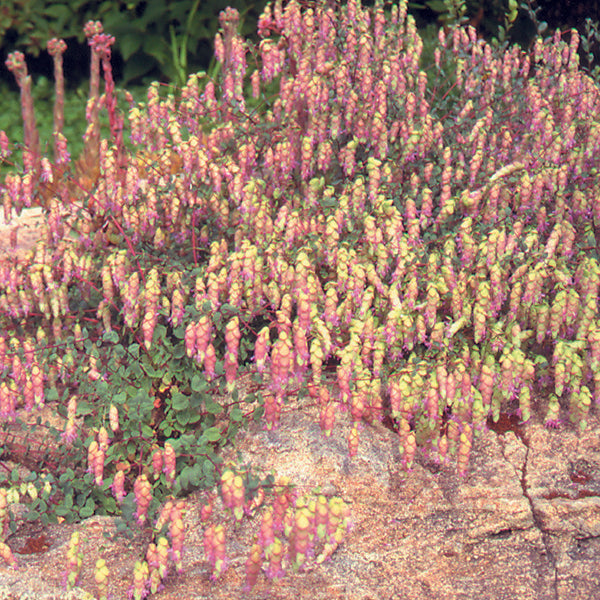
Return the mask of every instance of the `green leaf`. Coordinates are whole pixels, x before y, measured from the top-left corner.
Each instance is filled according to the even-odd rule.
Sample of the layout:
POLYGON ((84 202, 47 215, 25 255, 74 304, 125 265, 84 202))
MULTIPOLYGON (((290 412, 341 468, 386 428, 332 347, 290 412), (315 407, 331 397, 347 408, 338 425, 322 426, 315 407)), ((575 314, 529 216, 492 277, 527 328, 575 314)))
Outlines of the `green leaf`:
POLYGON ((134 397, 132 401, 132 405, 139 407, 138 410, 142 410, 145 408, 153 408, 153 401, 145 390, 140 390, 134 397))
POLYGON ((65 496, 63 503, 67 511, 69 511, 72 509, 74 501, 73 496, 72 494, 69 494, 65 496))
POLYGON ((174 392, 172 395, 172 405, 173 409, 178 411, 183 410, 188 408, 190 404, 189 397, 184 394, 180 392, 174 392))
POLYGON ((223 408, 218 404, 214 402, 211 398, 207 396, 204 403, 205 409, 209 414, 218 414, 222 412, 223 408))
POLYGON ((100 380, 95 382, 96 394, 101 397, 105 397, 109 394, 110 388, 109 384, 105 381, 100 380))
POLYGON ((125 391, 121 391, 112 396, 112 402, 116 405, 120 405, 124 404, 127 400, 127 394, 125 391))
POLYGON ((83 416, 91 414, 93 411, 93 407, 89 402, 83 401, 79 401, 77 405, 77 415, 79 416, 83 416))
POLYGON ((136 33, 129 34, 123 35, 118 38, 118 47, 124 59, 127 60, 141 48, 143 40, 143 35, 136 33))
POLYGON ((148 59, 149 58, 140 52, 138 52, 126 62, 123 72, 123 83, 124 85, 133 80, 141 77, 150 71, 154 66, 153 61, 148 59))
POLYGON ((252 417, 255 423, 260 423, 264 414, 265 410, 263 405, 260 405, 255 408, 252 417))
POLYGON ((209 428, 203 432, 203 436, 210 442, 214 442, 219 441, 222 437, 222 433, 219 427, 214 426, 214 427, 209 428))
POLYGON ((188 412, 189 417, 188 421, 188 425, 191 424, 197 423, 199 421, 203 419, 203 415, 199 412, 195 410, 191 409, 188 412))
POLYGON ((136 361, 129 365, 129 367, 130 377, 135 378, 140 378, 143 374, 140 364, 136 361))
POLYGON ((177 478, 177 480, 180 486, 184 489, 188 487, 190 471, 190 467, 186 465, 177 478))
MULTIPOLYGON (((212 487, 217 483, 217 479, 218 479, 215 475, 214 471, 214 467, 213 470, 209 475, 205 474, 203 478, 203 485, 208 487, 212 487)), ((204 465, 205 464, 210 461, 205 461, 204 465)))
POLYGON ((154 366, 154 365, 150 363, 148 359, 147 358, 143 360, 143 369, 148 377, 154 378, 158 378, 162 376, 162 372, 158 371, 154 366))
POLYGON ((239 430, 240 428, 240 424, 232 421, 231 423, 230 421, 227 429, 226 436, 229 439, 233 439, 239 430))
POLYGON ((596 240, 594 230, 591 224, 587 223, 584 227, 584 240, 586 245, 590 248, 596 248, 596 240))
POLYGON ((69 508, 63 505, 58 505, 54 510, 54 511, 57 516, 64 517, 71 512, 71 508, 69 508))
POLYGON ((94 500, 89 496, 85 505, 79 509, 79 514, 81 518, 86 518, 90 517, 94 514, 96 506, 94 500))
POLYGON ((173 358, 178 359, 182 359, 185 355, 186 353, 184 344, 179 343, 175 346, 172 353, 173 358))
POLYGON ((189 424, 190 420, 190 416, 191 416, 188 410, 187 410, 176 413, 175 418, 176 422, 183 427, 185 427, 189 424))
POLYGON ((169 50, 164 38, 159 35, 148 35, 144 37, 143 47, 143 51, 154 58, 160 63, 166 63, 170 57, 169 50))
POLYGON ((41 514, 41 521, 43 525, 58 524, 58 520, 57 516, 55 512, 45 512, 41 514))
POLYGON ((52 17, 56 19, 61 19, 65 21, 70 17, 72 17, 72 11, 67 5, 63 4, 54 4, 43 9, 46 16, 52 17))
POLYGON ((154 333, 154 339, 158 338, 163 344, 166 342, 168 343, 167 332, 167 328, 164 324, 159 323, 155 326, 154 333))
POLYGON ((29 511, 25 514, 25 519, 29 521, 36 521, 40 518, 40 514, 38 511, 33 510, 29 511))
POLYGON ((143 424, 141 430, 141 435, 146 438, 153 438, 155 433, 154 431, 149 425, 143 424))
POLYGON ((189 480, 193 486, 199 486, 202 479, 202 469, 200 464, 196 463, 191 468, 189 480))
POLYGON ((196 393, 192 393, 189 398, 189 404, 190 408, 195 409, 199 409, 203 406, 204 402, 204 394, 196 393))
POLYGON ((181 340, 185 338, 185 328, 181 325, 172 330, 173 336, 181 340))
POLYGON ((57 390, 55 389, 57 388, 49 388, 45 393, 45 400, 48 401, 56 401, 59 399, 59 395, 57 390))
POLYGON ((215 466, 211 460, 206 457, 202 462, 201 467, 202 465, 202 471, 205 478, 210 479, 214 479, 215 470, 215 466))
POLYGON ((205 379, 196 374, 192 378, 191 385, 192 391, 197 392, 204 392, 207 387, 207 383, 205 379))
POLYGON ((231 420, 235 422, 239 422, 242 421, 243 417, 243 413, 242 412, 239 408, 236 407, 231 410, 230 415, 229 415, 231 420))
POLYGON ((113 349, 114 353, 116 357, 121 358, 125 357, 126 353, 126 351, 124 347, 120 344, 116 344, 113 349))
POLYGON ((224 317, 228 319, 230 319, 232 316, 239 315, 241 311, 236 307, 230 304, 226 303, 225 303, 221 305, 220 310, 224 317))
POLYGON ((116 344, 119 340, 119 336, 116 331, 112 330, 108 330, 110 331, 106 331, 103 335, 103 341, 106 342, 116 344))
POLYGON ((115 499, 111 496, 105 496, 102 501, 103 506, 107 513, 112 514, 117 512, 117 505, 115 499))
POLYGON ((338 199, 334 197, 328 197, 321 198, 319 201, 322 207, 327 208, 335 208, 339 203, 338 199))

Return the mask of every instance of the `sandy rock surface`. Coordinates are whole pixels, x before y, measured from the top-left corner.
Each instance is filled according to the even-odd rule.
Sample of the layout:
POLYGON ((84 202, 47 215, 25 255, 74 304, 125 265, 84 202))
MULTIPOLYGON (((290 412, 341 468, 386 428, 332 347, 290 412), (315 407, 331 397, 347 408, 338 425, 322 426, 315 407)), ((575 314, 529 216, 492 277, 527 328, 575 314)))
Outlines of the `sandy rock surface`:
POLYGON ((0 258, 7 257, 19 259, 25 256, 35 245, 42 235, 43 229, 45 225, 45 219, 42 208, 36 207, 24 209, 19 216, 13 215, 11 219, 6 220, 4 211, 0 206, 0 258))
MULTIPOLYGON (((587 600, 600 597, 600 420, 591 417, 589 429, 582 434, 565 425, 561 430, 547 430, 535 423, 500 435, 488 430, 475 442, 469 475, 461 480, 451 467, 440 466, 422 456, 411 472, 402 471, 394 433, 377 424, 363 426, 358 457, 348 459, 345 438, 347 425, 340 423, 329 440, 320 433, 317 414, 310 409, 283 414, 280 429, 270 433, 256 426, 240 434, 235 448, 225 453, 292 479, 301 493, 319 486, 324 494, 341 496, 351 507, 353 526, 345 541, 326 563, 269 583, 263 575, 251 593, 242 592, 247 551, 258 526, 258 519, 247 520, 228 538, 229 568, 219 581, 211 582, 208 564, 204 560, 199 512, 203 499, 200 493, 190 496, 183 573, 170 575, 155 599, 296 598, 400 599, 587 600)), ((18 560, 18 569, 0 566, 0 598, 46 600, 64 598, 63 573, 70 534, 75 528, 81 532, 85 557, 80 586, 70 597, 85 598, 87 592, 94 594, 93 567, 98 556, 104 557, 111 572, 111 597, 115 600, 126 599, 134 562, 144 551, 149 539, 147 531, 132 532, 129 537, 116 532, 114 518, 94 517, 82 523, 39 528, 28 525, 8 540, 18 560), (47 547, 38 553, 20 553, 30 540, 44 537, 47 547)))

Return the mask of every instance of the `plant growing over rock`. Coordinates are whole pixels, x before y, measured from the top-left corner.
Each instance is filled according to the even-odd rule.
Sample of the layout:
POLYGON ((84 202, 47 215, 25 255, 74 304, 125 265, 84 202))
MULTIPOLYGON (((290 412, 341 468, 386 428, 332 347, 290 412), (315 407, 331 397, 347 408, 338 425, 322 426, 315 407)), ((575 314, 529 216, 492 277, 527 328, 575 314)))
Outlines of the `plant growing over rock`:
MULTIPOLYGON (((259 22, 260 45, 251 48, 237 33, 238 12, 224 10, 214 52, 222 68, 218 81, 194 74, 177 95, 161 96, 158 84, 150 87, 146 104, 130 106, 128 124, 133 151, 125 147, 110 74, 110 39, 96 22, 86 29, 93 52, 86 151, 73 166, 57 127, 55 160, 38 156, 31 119, 23 172, 8 175, 2 189, 5 215, 42 200, 47 207, 47 235, 25 261, 0 264, 0 408, 9 452, 24 455, 24 416, 50 410, 64 417, 63 444, 41 455, 43 469, 30 475, 30 519, 80 518, 98 514, 121 514, 127 522, 152 529, 152 542, 134 570, 133 598, 156 590, 170 568, 180 569, 186 491, 216 487, 232 525, 254 514, 261 525, 246 562, 246 587, 253 587, 262 568, 269 577, 329 557, 348 526, 348 509, 340 498, 296 497, 289 484, 238 466, 223 465, 218 451, 250 418, 276 429, 283 410, 298 410, 294 398, 311 397, 325 435, 336 435, 335 416, 350 421, 348 454, 360 453, 360 432, 366 423, 385 419, 395 429, 404 466, 409 469, 423 452, 467 475, 471 446, 488 421, 514 411, 525 421, 538 415, 553 427, 567 415, 575 427, 585 428, 588 413, 600 400, 600 325, 597 302, 600 273, 598 262, 598 86, 578 68, 576 31, 566 45, 558 34, 524 55, 517 47, 494 50, 469 29, 441 30, 434 63, 426 72, 420 63, 421 41, 404 3, 367 9, 354 0, 338 10, 324 2, 305 9, 293 1, 268 5, 259 22), (102 107, 109 111, 110 137, 100 136, 96 116, 102 107), (100 65, 105 77, 105 95, 98 94, 100 65)), ((203 511, 205 555, 215 578, 227 567, 227 529, 213 518, 210 500, 203 511)), ((105 564, 96 570, 100 596, 105 594, 105 564)), ((10 494, 25 483, 15 471, 10 494)), ((3 157, 11 150, 3 139, 3 157)))

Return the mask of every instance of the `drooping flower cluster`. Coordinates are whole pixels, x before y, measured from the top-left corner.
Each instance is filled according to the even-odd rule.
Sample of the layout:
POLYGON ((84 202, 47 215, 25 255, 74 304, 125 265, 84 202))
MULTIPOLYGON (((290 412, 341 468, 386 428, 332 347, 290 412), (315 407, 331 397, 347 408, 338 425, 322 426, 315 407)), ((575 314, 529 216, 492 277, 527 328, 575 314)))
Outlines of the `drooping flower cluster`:
POLYGON ((67 552, 67 568, 65 574, 66 585, 67 591, 71 590, 76 586, 83 563, 83 554, 80 548, 81 541, 79 532, 75 531, 71 535, 67 552))
POLYGON ((108 594, 109 572, 105 559, 100 558, 96 561, 94 577, 96 583, 98 600, 108 600, 108 594))
POLYGON ((241 520, 244 514, 245 502, 245 489, 243 480, 240 474, 236 475, 233 471, 228 469, 224 471, 221 477, 221 492, 224 506, 231 509, 237 521, 241 520))
MULTIPOLYGON (((234 520, 237 524, 245 513, 250 514, 260 511, 260 524, 257 536, 249 551, 246 562, 246 577, 245 588, 248 592, 257 582, 262 571, 270 579, 282 576, 288 568, 300 569, 312 562, 320 563, 329 558, 333 552, 343 540, 350 525, 349 507, 339 498, 327 498, 320 494, 297 497, 286 478, 281 478, 273 488, 268 501, 262 489, 253 499, 245 501, 243 474, 230 468, 224 472, 221 481, 221 495, 224 507, 232 509, 234 520)), ((210 508, 210 512, 203 510, 204 540, 205 557, 210 566, 212 579, 217 579, 228 567, 227 547, 227 529, 222 521, 209 524, 212 502, 205 506, 210 508)))
POLYGON ((136 479, 134 485, 134 491, 137 509, 136 507, 135 518, 139 525, 143 525, 146 521, 149 507, 152 500, 152 487, 145 474, 141 474, 136 479))
POLYGON ((210 525, 204 532, 204 545, 205 555, 211 567, 211 579, 215 580, 224 572, 227 567, 226 556, 226 544, 225 527, 221 523, 220 525, 210 525))

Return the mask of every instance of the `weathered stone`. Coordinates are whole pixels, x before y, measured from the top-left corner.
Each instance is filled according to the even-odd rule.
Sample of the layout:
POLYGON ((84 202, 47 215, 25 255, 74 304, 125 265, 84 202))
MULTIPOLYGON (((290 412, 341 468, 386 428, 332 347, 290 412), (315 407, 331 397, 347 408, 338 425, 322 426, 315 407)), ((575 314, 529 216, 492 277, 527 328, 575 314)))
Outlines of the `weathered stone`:
MULTIPOLYGON (((351 507, 353 528, 329 561, 270 583, 262 574, 253 592, 243 594, 244 564, 258 526, 258 519, 247 519, 228 534, 229 569, 217 582, 210 582, 210 570, 204 559, 199 513, 203 495, 190 496, 183 573, 171 575, 155 598, 162 600, 188 599, 265 598, 292 599, 307 596, 315 600, 334 598, 360 600, 383 598, 454 600, 473 598, 495 600, 587 600, 600 596, 600 422, 592 415, 589 429, 582 434, 568 426, 554 432, 534 423, 499 435, 492 431, 483 432, 474 442, 469 474, 461 479, 451 465, 436 464, 432 457, 419 456, 411 472, 402 471, 396 434, 378 424, 362 426, 358 457, 348 459, 346 439, 350 427, 342 416, 330 439, 321 434, 315 409, 295 407, 282 417, 279 429, 270 433, 257 426, 240 433, 236 447, 227 451, 226 456, 290 478, 301 495, 319 486, 322 493, 341 496, 351 507)), ((81 587, 93 593, 93 565, 98 556, 104 557, 111 572, 111 590, 114 600, 125 598, 135 560, 143 554, 148 533, 142 532, 130 540, 114 532, 113 520, 94 518, 78 525, 45 529, 51 548, 43 555, 18 555, 19 571, 0 566, 0 584, 16 599, 29 592, 42 599, 63 598, 62 579, 69 536, 74 527, 81 530, 86 543, 81 587)))
POLYGON ((537 526, 543 533, 556 570, 557 584, 557 598, 589 598, 600 597, 600 500, 600 429, 595 418, 588 429, 582 433, 571 427, 563 426, 560 431, 549 432, 539 425, 532 425, 528 437, 529 451, 526 476, 527 492, 531 500, 537 526))

